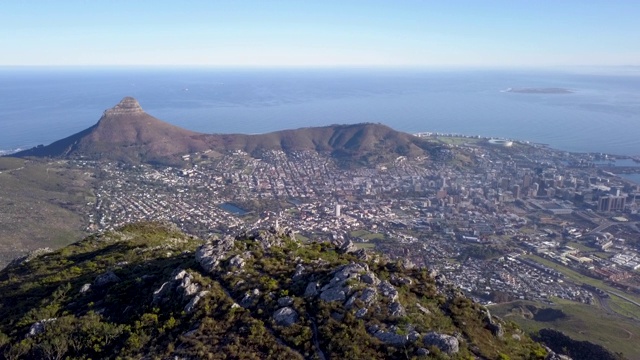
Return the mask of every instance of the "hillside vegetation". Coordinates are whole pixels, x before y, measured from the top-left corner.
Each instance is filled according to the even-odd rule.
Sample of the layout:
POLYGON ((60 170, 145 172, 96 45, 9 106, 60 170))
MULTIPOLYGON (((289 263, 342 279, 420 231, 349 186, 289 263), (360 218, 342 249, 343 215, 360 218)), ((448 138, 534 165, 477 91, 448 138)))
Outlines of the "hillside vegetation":
POLYGON ((140 223, 126 226, 117 231, 92 236, 64 248, 9 267, 0 273, 0 354, 7 359, 171 358, 324 359, 408 358, 467 359, 476 357, 490 359, 544 359, 548 352, 511 323, 503 322, 447 284, 445 279, 406 263, 389 261, 379 255, 356 249, 349 243, 299 242, 291 231, 258 230, 207 242, 186 235, 165 224, 140 223))

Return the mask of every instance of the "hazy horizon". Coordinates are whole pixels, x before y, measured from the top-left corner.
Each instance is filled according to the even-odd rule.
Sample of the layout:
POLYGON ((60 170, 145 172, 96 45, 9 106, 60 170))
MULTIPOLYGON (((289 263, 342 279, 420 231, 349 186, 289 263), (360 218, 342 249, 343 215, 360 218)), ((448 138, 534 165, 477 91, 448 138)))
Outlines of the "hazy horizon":
POLYGON ((98 66, 295 67, 363 67, 536 68, 578 66, 640 66, 640 51, 634 35, 640 32, 636 16, 640 11, 640 3, 632 1, 599 1, 582 2, 575 0, 559 2, 468 1, 436 2, 413 1, 399 2, 353 0, 348 2, 328 1, 319 3, 290 1, 266 2, 251 0, 233 2, 195 1, 178 5, 169 1, 157 1, 152 3, 119 1, 89 2, 78 0, 59 2, 36 0, 28 2, 13 2, 0 4, 0 30, 7 35, 0 42, 4 53, 0 66, 98 66))

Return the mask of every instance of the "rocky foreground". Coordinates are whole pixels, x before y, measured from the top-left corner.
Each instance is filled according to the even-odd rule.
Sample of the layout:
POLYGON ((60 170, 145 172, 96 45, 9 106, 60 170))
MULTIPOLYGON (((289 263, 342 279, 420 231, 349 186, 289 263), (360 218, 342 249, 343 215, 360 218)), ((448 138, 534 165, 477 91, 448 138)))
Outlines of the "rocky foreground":
POLYGON ((116 232, 92 236, 68 247, 14 264, 0 273, 0 351, 6 359, 63 358, 147 358, 188 359, 196 358, 357 359, 369 358, 540 359, 556 356, 532 340, 512 323, 506 323, 490 314, 487 309, 469 300, 442 277, 400 261, 392 262, 380 255, 355 249, 351 243, 335 244, 323 242, 300 243, 291 231, 278 229, 258 230, 207 242, 183 234, 170 226, 143 223, 126 226, 116 232))

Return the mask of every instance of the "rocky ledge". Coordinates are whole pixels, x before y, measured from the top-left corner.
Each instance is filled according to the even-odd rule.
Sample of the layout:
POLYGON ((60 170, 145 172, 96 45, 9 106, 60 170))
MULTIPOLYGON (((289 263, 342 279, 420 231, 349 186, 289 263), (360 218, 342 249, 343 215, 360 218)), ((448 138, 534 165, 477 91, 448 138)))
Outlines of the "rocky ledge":
POLYGON ((140 114, 145 112, 143 110, 136 99, 132 97, 125 97, 116 105, 112 108, 105 110, 104 115, 105 117, 118 115, 133 114, 140 114))

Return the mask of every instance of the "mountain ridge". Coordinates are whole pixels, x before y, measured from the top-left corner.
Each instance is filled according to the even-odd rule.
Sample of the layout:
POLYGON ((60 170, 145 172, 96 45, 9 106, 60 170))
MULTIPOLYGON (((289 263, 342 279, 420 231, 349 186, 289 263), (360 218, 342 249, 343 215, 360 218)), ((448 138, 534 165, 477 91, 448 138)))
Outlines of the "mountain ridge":
POLYGON ((356 249, 350 243, 300 242, 292 230, 275 228, 248 231, 234 236, 205 242, 182 233, 171 225, 152 223, 129 224, 116 231, 94 235, 60 250, 38 256, 0 271, 0 286, 4 299, 0 312, 0 349, 7 358, 137 358, 144 357, 189 359, 196 358, 282 358, 339 359, 374 358, 503 358, 544 359, 549 352, 511 323, 504 322, 448 284, 444 278, 401 261, 393 262, 378 254, 356 249))
POLYGON ((410 156, 428 156, 437 146, 424 139, 394 130, 385 125, 369 123, 302 128, 255 135, 237 134, 207 134, 195 132, 178 127, 158 119, 144 112, 137 101, 131 97, 125 97, 114 107, 106 110, 96 124, 84 130, 46 146, 40 146, 12 154, 15 157, 29 157, 76 158, 116 160, 134 163, 141 162, 178 163, 181 156, 207 150, 224 151, 241 150, 254 155, 259 155, 261 151, 272 150, 281 150, 286 152, 307 150, 330 153, 337 157, 359 157, 364 155, 391 154, 410 156))

